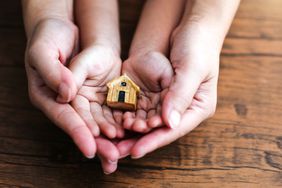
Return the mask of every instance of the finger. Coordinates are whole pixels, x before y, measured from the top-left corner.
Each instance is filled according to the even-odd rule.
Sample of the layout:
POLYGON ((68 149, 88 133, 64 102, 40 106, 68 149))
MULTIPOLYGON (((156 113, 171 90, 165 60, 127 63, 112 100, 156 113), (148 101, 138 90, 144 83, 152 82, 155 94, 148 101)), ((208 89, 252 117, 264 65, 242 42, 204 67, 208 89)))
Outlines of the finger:
POLYGON ((110 162, 102 157, 98 155, 100 159, 102 167, 104 174, 108 175, 116 171, 117 167, 117 162, 110 162))
POLYGON ((113 113, 111 109, 107 106, 103 105, 103 107, 102 107, 105 119, 109 122, 114 126, 115 126, 116 130, 116 137, 118 138, 122 138, 124 135, 124 130, 121 125, 122 124, 117 124, 113 116, 113 113))
POLYGON ((77 89, 78 88, 79 90, 88 76, 88 62, 90 65, 89 61, 91 61, 91 57, 86 56, 82 53, 81 53, 74 57, 70 63, 69 68, 71 71, 73 75, 77 89))
POLYGON ((115 121, 111 110, 108 106, 104 105, 103 104, 102 108, 104 116, 107 121, 112 124, 115 124, 115 121))
POLYGON ((123 123, 123 115, 122 111, 118 110, 113 110, 113 115, 116 122, 118 124, 122 125, 123 123))
POLYGON ((151 128, 156 128, 164 125, 163 118, 162 120, 161 113, 161 104, 157 104, 156 110, 154 109, 150 110, 148 114, 148 118, 149 117, 147 121, 148 126, 151 128), (149 116, 150 113, 150 118, 149 116))
POLYGON ((73 107, 80 116, 84 121, 87 125, 91 132, 92 132, 93 136, 97 136, 101 133, 100 132, 99 128, 97 124, 93 118, 93 117, 90 111, 90 105, 88 99, 87 99, 84 97, 79 95, 78 94, 72 102, 72 105, 73 107))
POLYGON ((109 138, 115 138, 116 136, 116 130, 115 126, 111 124, 111 123, 106 120, 104 116, 102 107, 97 103, 95 102, 91 102, 90 105, 91 112, 94 119, 98 125, 100 129, 100 130, 103 134, 109 138))
POLYGON ((175 74, 174 80, 169 88, 169 90, 165 96, 163 101, 162 110, 162 117, 166 125, 170 127, 171 128, 175 128, 179 126, 182 114, 186 111, 185 110, 189 107, 194 96, 201 83, 202 79, 200 76, 195 73, 191 71, 189 72, 181 70, 176 69, 176 76, 175 74))
POLYGON ((130 130, 135 120, 135 113, 133 112, 125 112, 123 118, 123 127, 126 129, 130 130))
POLYGON ((131 153, 134 158, 139 158, 154 150, 170 143, 183 136, 188 133, 201 123, 204 120, 209 117, 214 113, 216 105, 217 83, 217 78, 209 82, 203 83, 199 89, 195 97, 198 100, 193 100, 191 107, 187 110, 185 112, 182 117, 179 127, 177 129, 161 128, 155 130, 141 138, 133 147, 131 153))
POLYGON ((101 137, 97 137, 96 139, 97 147, 97 151, 98 155, 101 160, 103 170, 105 174, 109 174, 114 172, 117 168, 117 165, 119 157, 119 152, 116 146, 110 141, 106 139, 101 137))
POLYGON ((149 119, 154 116, 156 115, 156 110, 155 109, 151 109, 151 111, 150 109, 147 115, 148 120, 149 119))
POLYGON ((146 131, 148 127, 145 120, 146 120, 147 116, 147 112, 141 109, 138 109, 136 113, 136 118, 132 126, 132 130, 138 132, 144 132, 146 131))
POLYGON ((183 136, 192 130, 203 121, 206 117, 201 113, 197 111, 187 110, 183 115, 183 117, 178 128, 176 129, 170 129, 166 127, 157 129, 144 136, 139 140, 137 142, 133 147, 131 151, 131 154, 132 158, 140 158, 144 156, 144 155, 170 143, 183 136))
POLYGON ((147 123, 150 128, 155 128, 160 127, 164 125, 163 122, 163 121, 160 115, 156 115, 152 116, 152 117, 148 119, 147 123))
POLYGON ((123 124, 124 129, 131 130, 133 125, 135 121, 135 118, 127 117, 129 118, 124 119, 123 124))
POLYGON ((96 102, 102 105, 105 100, 107 89, 107 87, 94 87, 83 85, 83 87, 81 87, 78 94, 79 94, 85 97, 86 98, 91 102, 96 102))
MULTIPOLYGON (((62 129, 70 136, 81 151, 87 158, 94 158, 96 151, 96 144, 94 139, 90 131, 84 122, 75 111, 69 104, 63 104, 57 103, 54 99, 54 94, 49 88, 45 87, 36 87, 35 82, 31 82, 29 85, 31 93, 31 98, 36 105, 38 107, 45 113, 48 118, 52 121, 59 127, 62 129)), ((33 77, 28 80, 33 80, 37 78, 33 77)), ((31 75, 29 73, 29 78, 31 75)))
POLYGON ((139 109, 136 111, 136 118, 145 119, 147 118, 147 112, 145 110, 139 109))
POLYGON ((119 156, 120 160, 122 158, 128 157, 126 156, 130 155, 130 152, 135 143, 137 142, 138 138, 134 138, 130 139, 124 140, 118 143, 117 146, 117 147, 119 151, 120 157, 119 156))
POLYGON ((50 48, 44 45, 33 45, 27 52, 26 60, 31 66, 33 68, 38 72, 48 87, 59 94, 57 100, 58 102, 67 103, 73 99, 77 91, 73 76, 70 70, 61 63, 59 53, 51 50, 45 50, 50 48))
POLYGON ((131 112, 127 111, 129 112, 125 112, 123 117, 124 119, 129 118, 135 118, 135 112, 131 112))
POLYGON ((146 121, 143 119, 137 118, 134 122, 132 126, 132 130, 136 132, 144 133, 148 131, 149 130, 149 126, 148 128, 146 121))

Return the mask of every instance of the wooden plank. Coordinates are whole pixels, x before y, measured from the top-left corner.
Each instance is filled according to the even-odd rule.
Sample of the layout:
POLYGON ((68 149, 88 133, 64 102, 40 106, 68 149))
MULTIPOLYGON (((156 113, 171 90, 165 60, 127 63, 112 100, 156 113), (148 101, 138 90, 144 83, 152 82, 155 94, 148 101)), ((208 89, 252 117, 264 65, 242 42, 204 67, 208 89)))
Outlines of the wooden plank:
MULTIPOLYGON (((119 170, 114 174, 110 176, 103 175, 98 159, 90 160, 83 158, 70 139, 29 103, 23 60, 25 44, 25 38, 21 20, 20 1, 4 1, 0 7, 0 121, 0 187, 56 187, 201 187, 282 187, 282 129, 281 125, 282 105, 282 53, 280 49, 282 45, 282 0, 243 0, 241 6, 224 44, 221 60, 218 94, 218 106, 216 115, 211 119, 203 123, 188 135, 171 144, 148 155, 144 158, 137 160, 125 159, 120 161, 119 170)), ((123 58, 126 58, 127 52, 144 1, 121 0, 120 4, 121 12, 121 32, 123 51, 123 58)))

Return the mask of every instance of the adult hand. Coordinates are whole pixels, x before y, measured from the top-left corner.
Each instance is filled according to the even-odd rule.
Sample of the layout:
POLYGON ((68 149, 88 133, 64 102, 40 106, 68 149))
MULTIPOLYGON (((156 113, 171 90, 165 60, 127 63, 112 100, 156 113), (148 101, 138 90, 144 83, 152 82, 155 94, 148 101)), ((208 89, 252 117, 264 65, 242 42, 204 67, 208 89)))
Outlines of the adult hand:
MULTIPOLYGON (((72 1, 68 0, 63 0, 59 2, 55 2, 47 0, 43 2, 35 0, 33 1, 23 1, 23 8, 25 25, 28 42, 26 53, 26 68, 29 85, 30 98, 33 104, 42 110, 50 119, 71 136, 76 144, 86 157, 90 158, 94 157, 96 150, 96 146, 93 134, 82 119, 68 102, 73 99, 77 92, 75 79, 73 77, 71 71, 67 68, 69 60, 78 52, 78 35, 77 28, 72 22, 73 18, 72 1)), ((118 151, 113 142, 101 137, 96 137, 97 149, 97 155, 101 158, 103 168, 106 173, 113 172, 116 168, 119 155, 118 151)))
POLYGON ((73 108, 67 103, 60 103, 70 101, 75 96, 76 90, 75 82, 71 72, 65 65, 75 52, 77 48, 78 34, 77 29, 73 23, 59 19, 46 19, 39 22, 36 26, 29 40, 27 47, 25 59, 25 63, 27 74, 30 99, 33 104, 44 112, 53 122, 67 133, 73 140, 86 157, 92 158, 95 155, 96 149, 94 138, 84 122, 73 108))
POLYGON ((191 31, 184 28, 179 28, 176 30, 172 39, 172 48, 170 57, 174 72, 173 80, 165 97, 162 106, 162 115, 164 122, 174 129, 162 128, 156 130, 139 140, 132 149, 132 156, 139 157, 158 148, 168 144, 185 135, 196 127, 203 121, 213 115, 215 111, 217 98, 217 86, 219 63, 219 51, 210 44, 213 43, 211 38, 205 40, 204 38, 206 35, 196 28, 190 27, 191 31))
POLYGON ((222 44, 233 17, 240 1, 225 2, 227 1, 220 1, 215 4, 208 1, 200 2, 187 2, 186 10, 179 26, 174 31, 171 38, 171 47, 170 58, 174 72, 172 82, 164 98, 162 106, 162 117, 165 123, 172 128, 162 127, 158 128, 140 138, 134 138, 120 142, 118 146, 121 155, 126 155, 130 154, 134 158, 139 158, 154 150, 166 145, 185 135, 192 130, 207 118, 213 115, 215 111, 217 94, 217 86, 219 63, 219 57, 222 44))
MULTIPOLYGON (((213 115, 216 106, 217 88, 217 84, 219 61, 219 51, 215 51, 213 47, 203 41, 204 34, 203 36, 195 27, 191 32, 185 28, 179 28, 175 30, 172 40, 171 62, 174 72, 171 83, 168 88, 168 90, 164 97, 162 105, 162 117, 165 123, 170 125, 173 128, 163 127, 158 128, 138 139, 125 140, 118 145, 121 155, 131 154, 132 158, 139 158, 152 151, 158 148, 166 145, 183 136, 192 130, 204 120, 213 115)), ((206 40, 208 41, 212 43, 211 40, 206 40)))

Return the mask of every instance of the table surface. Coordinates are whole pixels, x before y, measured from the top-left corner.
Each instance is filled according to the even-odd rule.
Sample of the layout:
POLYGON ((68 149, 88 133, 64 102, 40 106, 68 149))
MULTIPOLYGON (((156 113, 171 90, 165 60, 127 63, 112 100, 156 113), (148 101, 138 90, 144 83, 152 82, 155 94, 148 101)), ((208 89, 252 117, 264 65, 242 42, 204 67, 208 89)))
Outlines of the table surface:
MULTIPOLYGON (((124 159, 120 162, 118 171, 111 175, 103 175, 98 159, 88 160, 83 158, 70 139, 41 113, 30 104, 27 92, 27 83, 24 68, 24 61, 25 37, 22 22, 20 0, 1 1, 0 12, 0 179, 0 187, 150 187, 254 187, 282 187, 282 68, 282 0, 243 0, 222 50, 218 94, 218 106, 215 116, 202 124, 192 132, 175 142, 139 160, 124 159)), ((120 0, 122 41, 124 52, 128 49, 142 6, 142 1, 120 0)))

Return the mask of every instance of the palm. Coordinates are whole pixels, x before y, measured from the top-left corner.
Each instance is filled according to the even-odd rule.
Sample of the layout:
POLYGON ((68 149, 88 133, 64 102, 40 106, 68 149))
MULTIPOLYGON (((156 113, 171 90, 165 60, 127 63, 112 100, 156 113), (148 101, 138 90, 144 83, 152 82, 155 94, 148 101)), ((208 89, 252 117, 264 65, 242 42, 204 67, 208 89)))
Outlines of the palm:
POLYGON ((67 133, 69 134, 85 156, 92 157, 95 152, 95 148, 96 144, 84 122, 70 105, 66 103, 63 104, 58 102, 58 99, 66 99, 70 98, 70 94, 64 95, 60 98, 61 93, 59 93, 58 86, 63 82, 75 91, 75 84, 71 72, 65 65, 77 49, 77 28, 71 23, 53 19, 49 19, 41 22, 36 27, 27 46, 25 64, 27 73, 30 98, 33 104, 45 113, 53 122, 67 133))
POLYGON ((137 111, 135 112, 126 112, 124 115, 124 128, 132 130, 139 132, 147 132, 154 128, 162 125, 163 124, 161 116, 161 107, 162 99, 165 94, 166 93, 172 77, 172 70, 171 66, 169 62, 165 56, 159 53, 148 53, 148 54, 131 58, 124 62, 123 67, 123 73, 127 74, 141 89, 140 94, 138 98, 137 111))
POLYGON ((116 121, 113 114, 121 114, 121 113, 112 111, 110 108, 105 105, 105 101, 107 93, 107 88, 106 84, 113 79, 119 76, 120 72, 121 62, 119 58, 109 50, 103 47, 97 46, 84 50, 75 58, 71 64, 71 69, 75 70, 74 75, 78 77, 78 82, 82 82, 82 85, 76 97, 72 103, 74 107, 87 124, 94 136, 98 136, 100 131, 105 135, 110 138, 119 137, 123 137, 123 130, 116 121), (81 72, 84 72, 84 76, 81 75, 81 72), (85 71, 87 72, 85 75, 85 71))
POLYGON ((194 35, 191 33, 187 34, 187 31, 175 30, 173 37, 173 45, 171 49, 171 54, 170 59, 174 68, 173 82, 170 84, 170 88, 166 95, 162 104, 162 117, 168 119, 170 113, 164 113, 165 111, 170 112, 166 109, 174 105, 169 105, 168 101, 174 104, 185 107, 187 103, 189 103, 182 113, 181 121, 177 127, 173 129, 163 127, 156 129, 141 137, 132 138, 129 140, 125 140, 118 144, 121 155, 130 154, 135 158, 139 158, 150 152, 155 150, 172 142, 188 133, 201 123, 205 119, 212 116, 215 110, 217 93, 218 63, 218 56, 215 49, 202 42, 202 36, 198 34, 197 29, 194 35), (179 98, 175 98, 175 94, 179 96, 179 98), (206 56, 203 56, 203 51, 206 56))

